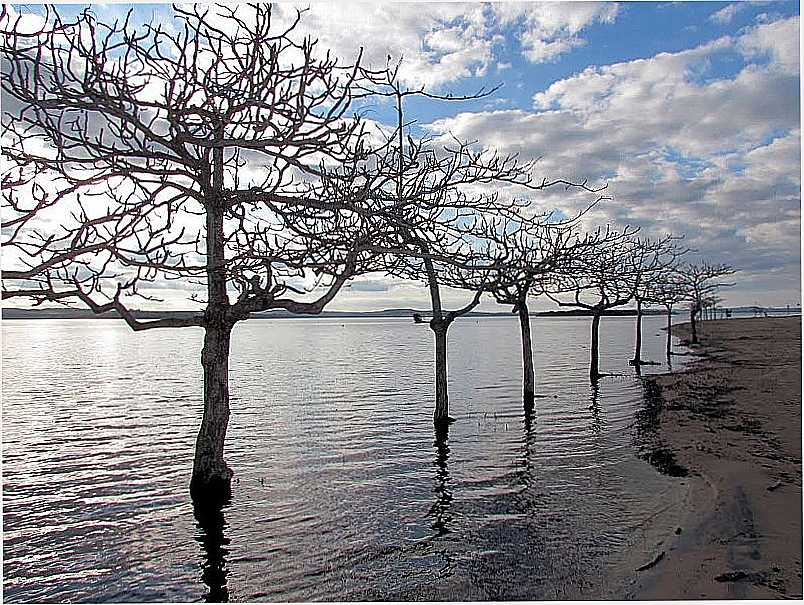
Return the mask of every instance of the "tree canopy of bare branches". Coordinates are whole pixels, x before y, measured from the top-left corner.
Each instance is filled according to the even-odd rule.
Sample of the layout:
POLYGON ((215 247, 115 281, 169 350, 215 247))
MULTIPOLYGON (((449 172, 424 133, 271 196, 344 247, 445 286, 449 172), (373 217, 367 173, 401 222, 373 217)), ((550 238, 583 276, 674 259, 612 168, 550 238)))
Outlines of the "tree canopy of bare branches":
POLYGON ((725 281, 726 277, 737 272, 734 268, 726 264, 714 264, 706 262, 697 263, 687 263, 679 267, 676 277, 679 288, 683 295, 683 300, 689 302, 691 331, 691 344, 698 344, 698 339, 696 319, 708 299, 721 288, 734 286, 733 282, 725 281))
POLYGON ((386 240, 380 251, 386 258, 385 272, 400 277, 423 281, 429 289, 432 315, 429 324, 435 338, 435 423, 450 421, 447 385, 447 333, 454 320, 476 308, 492 280, 501 277, 494 270, 502 260, 496 256, 502 250, 488 236, 493 233, 501 221, 524 226, 538 220, 528 216, 530 202, 477 191, 479 185, 515 185, 532 193, 559 185, 597 193, 585 183, 572 183, 563 179, 535 181, 532 176, 536 161, 522 161, 515 155, 501 155, 474 142, 445 137, 447 141, 413 137, 411 133, 412 122, 405 119, 405 100, 414 96, 425 96, 433 100, 452 101, 485 96, 483 91, 469 97, 442 96, 403 88, 396 76, 398 67, 368 73, 367 93, 395 102, 397 120, 395 129, 382 133, 383 143, 376 150, 372 167, 375 185, 371 190, 389 227, 390 240, 386 240), (478 283, 465 306, 447 311, 442 304, 441 286, 466 284, 467 279, 478 283))
POLYGON ((633 261, 637 228, 627 227, 619 230, 608 228, 594 232, 595 245, 585 248, 584 254, 575 259, 575 264, 565 264, 562 271, 555 274, 544 294, 560 306, 585 309, 592 312, 590 366, 590 378, 594 383, 601 375, 599 368, 599 326, 601 317, 607 310, 627 304, 633 299, 635 276, 633 261))
POLYGON ((135 330, 193 326, 204 328, 204 417, 198 438, 193 486, 227 485, 231 474, 222 455, 228 416, 228 359, 231 328, 250 314, 275 308, 297 313, 319 313, 349 278, 370 265, 369 244, 379 224, 361 204, 358 168, 365 157, 363 124, 350 113, 359 63, 347 67, 315 52, 315 42, 295 36, 296 22, 275 24, 270 5, 174 6, 172 23, 132 26, 128 18, 111 24, 99 22, 89 9, 69 23, 54 9, 47 7, 42 31, 28 32, 8 12, 2 36, 3 72, 3 160, 10 166, 3 196, 4 261, 16 264, 4 267, 3 298, 26 296, 36 302, 78 300, 96 312, 115 311, 135 330), (130 300, 157 301, 154 291, 165 282, 188 292, 204 309, 193 316, 142 321, 133 313, 130 300))
POLYGON ((497 303, 511 306, 512 313, 518 315, 521 337, 523 377, 523 403, 527 412, 533 409, 535 394, 535 379, 530 319, 529 298, 535 298, 547 291, 555 276, 568 266, 577 267, 585 250, 595 245, 597 238, 590 234, 582 234, 578 226, 578 220, 584 213, 565 221, 556 221, 550 212, 532 217, 526 222, 504 219, 486 223, 481 233, 484 240, 490 243, 495 268, 488 274, 454 269, 447 274, 447 281, 449 285, 473 291, 483 291, 491 295, 497 303))
POLYGON ((679 237, 670 234, 655 239, 635 237, 633 243, 633 254, 629 262, 630 266, 629 277, 633 286, 633 297, 636 304, 635 341, 634 356, 630 363, 636 367, 638 372, 641 364, 646 363, 641 359, 642 339, 641 323, 642 325, 643 308, 653 302, 651 297, 657 294, 657 288, 667 285, 667 278, 676 269, 680 257, 687 251, 678 247, 677 242, 679 237))

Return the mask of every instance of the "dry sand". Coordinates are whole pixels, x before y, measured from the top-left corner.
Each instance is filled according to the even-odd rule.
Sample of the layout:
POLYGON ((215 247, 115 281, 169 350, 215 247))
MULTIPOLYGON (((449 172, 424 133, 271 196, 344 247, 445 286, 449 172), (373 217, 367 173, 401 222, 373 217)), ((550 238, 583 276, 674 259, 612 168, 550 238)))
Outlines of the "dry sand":
MULTIPOLYGON (((658 450, 670 456, 669 463, 689 474, 682 503, 656 523, 652 552, 644 561, 646 569, 632 571, 620 598, 655 599, 739 599, 802 598, 801 349, 801 317, 702 321, 699 331, 700 345, 691 348, 704 357, 683 372, 646 379, 646 388, 657 402, 658 450)), ((674 328, 681 338, 689 336, 686 324, 674 328)))

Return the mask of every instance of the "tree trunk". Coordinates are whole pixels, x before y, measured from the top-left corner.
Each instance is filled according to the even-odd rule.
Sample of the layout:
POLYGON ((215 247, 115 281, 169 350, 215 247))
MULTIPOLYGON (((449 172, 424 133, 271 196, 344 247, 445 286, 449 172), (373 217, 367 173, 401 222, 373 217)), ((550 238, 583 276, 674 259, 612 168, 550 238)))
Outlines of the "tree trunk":
POLYGON ((667 325, 666 348, 666 353, 668 360, 671 356, 671 331, 672 321, 671 317, 672 313, 672 307, 667 307, 667 325))
POLYGON ((227 499, 230 490, 230 480, 233 474, 224 460, 224 444, 230 414, 229 403, 228 371, 231 331, 231 325, 209 325, 206 330, 202 355, 202 363, 204 379, 204 412, 196 443, 196 448, 191 488, 194 496, 204 493, 227 499))
POLYGON ((641 352, 642 336, 641 332, 642 310, 641 301, 637 299, 636 333, 635 338, 635 350, 634 357, 632 361, 633 365, 638 366, 641 364, 641 352))
POLYGON ((435 392, 436 398, 434 414, 434 423, 438 423, 450 422, 447 380, 447 332, 449 327, 449 323, 445 321, 437 321, 433 320, 430 324, 435 336, 435 392))
POLYGON ((698 342, 696 324, 696 310, 692 309, 690 313, 691 333, 691 344, 697 344, 698 342))
POLYGON ((590 367, 590 378, 594 383, 600 377, 599 366, 599 327, 601 315, 596 312, 593 317, 591 329, 591 344, 590 367))
POLYGON ((517 306, 521 329, 523 369, 523 401, 526 412, 532 410, 534 406, 534 397, 535 383, 531 331, 529 311, 525 301, 520 301, 517 306))

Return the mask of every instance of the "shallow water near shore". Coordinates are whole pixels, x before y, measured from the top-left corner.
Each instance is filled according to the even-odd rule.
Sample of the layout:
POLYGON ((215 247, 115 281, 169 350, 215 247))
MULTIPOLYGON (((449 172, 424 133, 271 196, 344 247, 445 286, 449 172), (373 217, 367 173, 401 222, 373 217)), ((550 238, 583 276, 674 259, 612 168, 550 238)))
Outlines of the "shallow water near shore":
MULTIPOLYGON (((519 332, 516 318, 459 319, 449 333, 450 412, 457 419, 446 433, 433 433, 432 332, 406 319, 301 319, 249 321, 235 328, 231 366, 232 415, 227 440, 227 460, 236 473, 232 501, 216 514, 195 516, 188 490, 195 436, 201 416, 200 329, 131 332, 123 322, 99 320, 3 321, 3 445, 4 599, 8 601, 121 601, 430 599, 541 599, 595 596, 609 566, 631 548, 636 529, 677 491, 680 479, 661 474, 644 459, 644 391, 631 366, 634 318, 604 318, 601 327, 603 372, 612 372, 594 390, 588 382, 589 318, 533 318, 537 397, 533 416, 525 418, 522 407, 519 332)), ((645 317, 643 358, 664 362, 664 318, 645 317)), ((665 363, 643 367, 643 373, 667 371, 665 363)))

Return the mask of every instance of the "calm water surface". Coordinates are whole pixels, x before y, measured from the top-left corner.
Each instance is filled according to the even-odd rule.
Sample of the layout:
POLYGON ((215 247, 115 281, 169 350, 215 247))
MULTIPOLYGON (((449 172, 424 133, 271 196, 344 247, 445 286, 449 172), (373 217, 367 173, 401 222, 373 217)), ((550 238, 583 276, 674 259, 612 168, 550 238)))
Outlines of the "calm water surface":
MULTIPOLYGON (((626 361, 632 356, 633 318, 605 318, 602 323, 602 369, 613 373, 592 390, 587 377, 588 318, 533 319, 538 400, 532 418, 522 415, 519 326, 515 318, 459 319, 451 330, 449 368, 451 412, 457 419, 446 434, 433 434, 432 335, 428 328, 405 319, 301 319, 252 321, 236 326, 231 360, 232 415, 227 442, 227 460, 236 473, 231 504, 214 514, 195 515, 188 491, 195 435, 201 418, 201 330, 181 329, 133 333, 122 322, 99 320, 3 321, 2 419, 4 600, 11 601, 121 601, 431 599, 540 599, 595 595, 609 566, 630 549, 639 526, 678 488, 679 480, 662 475, 641 459, 643 388, 626 361)), ((664 319, 650 316, 644 320, 644 358, 664 361, 664 319)), ((663 364, 642 371, 666 371, 663 364)))

